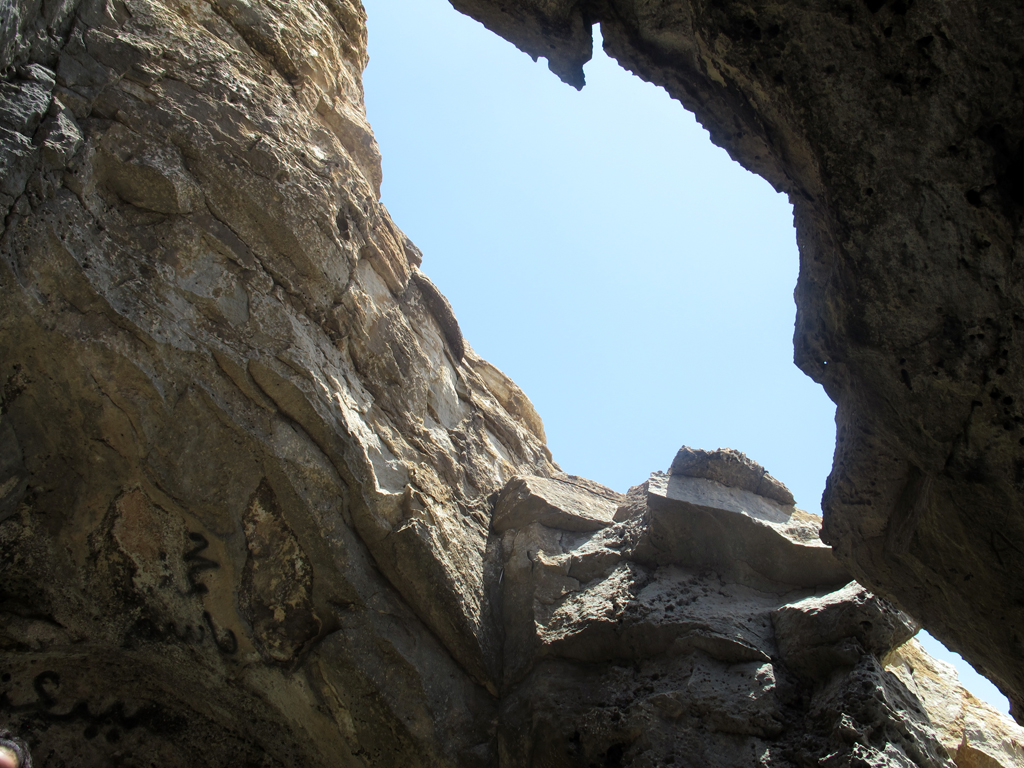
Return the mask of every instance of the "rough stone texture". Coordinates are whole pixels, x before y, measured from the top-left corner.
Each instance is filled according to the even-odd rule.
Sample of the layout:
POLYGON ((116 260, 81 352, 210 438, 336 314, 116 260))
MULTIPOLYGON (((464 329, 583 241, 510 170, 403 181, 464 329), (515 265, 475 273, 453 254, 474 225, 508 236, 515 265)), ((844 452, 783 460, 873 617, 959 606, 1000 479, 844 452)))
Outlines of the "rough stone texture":
POLYGON ((24 736, 41 765, 467 766, 491 764, 502 651, 499 624, 487 584, 496 576, 487 552, 491 496, 512 476, 554 474, 540 422, 522 391, 466 346, 448 303, 417 268, 421 257, 379 204, 380 156, 364 116, 360 77, 366 61, 364 12, 351 0, 294 3, 174 0, 32 2, 4 3, 0 50, 0 661, 0 724, 24 736))
POLYGON ((855 581, 845 587, 824 597, 812 597, 781 607, 771 615, 779 652, 789 668, 799 675, 815 680, 827 678, 835 668, 854 664, 867 651, 881 659, 891 649, 901 645, 912 638, 919 628, 910 617, 884 600, 868 592, 855 581))
POLYGON ((492 519, 492 527, 499 534, 511 528, 519 528, 530 522, 539 522, 549 527, 575 531, 591 531, 610 525, 617 509, 624 500, 624 496, 596 483, 573 476, 566 475, 556 478, 530 477, 516 478, 507 484, 498 496, 492 519))
MULTIPOLYGON (((558 470, 544 444, 543 425, 523 392, 465 343, 450 305, 419 269, 422 256, 379 205, 379 155, 363 114, 360 74, 366 62, 364 12, 353 0, 65 0, 0 0, 0 373, 0 741, 17 735, 39 765, 54 766, 619 766, 951 766, 919 695, 879 661, 908 630, 896 609, 856 588, 817 537, 818 519, 793 508, 760 467, 735 452, 702 453, 623 495, 558 470)), ((994 754, 997 766, 1016 756, 973 747, 963 755, 994 754)), ((912 679, 927 698, 944 695, 937 685, 912 679)))
POLYGON ((709 479, 721 484, 748 491, 773 500, 785 506, 795 505, 795 499, 785 485, 769 474, 762 466, 748 458, 745 454, 733 449, 719 449, 715 451, 709 451, 683 446, 676 455, 669 470, 670 474, 709 479))
MULTIPOLYGON (((525 513, 516 520, 521 527, 504 529, 501 546, 505 668, 499 719, 499 766, 856 766, 919 767, 986 765, 1008 767, 1022 765, 1015 747, 1024 731, 1003 717, 998 734, 987 740, 969 735, 984 727, 960 718, 956 723, 936 722, 916 680, 922 675, 892 666, 910 652, 904 644, 918 628, 908 616, 854 582, 837 587, 793 588, 793 564, 774 558, 765 560, 754 587, 744 570, 736 568, 731 542, 744 538, 747 517, 725 508, 718 526, 693 529, 693 541, 709 555, 696 564, 685 550, 677 560, 666 550, 660 563, 650 561, 658 474, 643 488, 649 504, 643 509, 635 488, 627 504, 637 512, 595 532, 552 528, 556 520, 574 521, 568 509, 560 519, 538 504, 532 521, 525 513), (949 738, 975 740, 971 756, 992 755, 992 763, 970 762, 966 751, 948 750, 949 738)), ((964 691, 928 676, 938 702, 961 701, 964 691)), ((936 663, 924 653, 922 668, 936 663)))
POLYGON ((590 24, 599 21, 606 51, 638 76, 663 86, 689 109, 733 158, 790 196, 801 254, 795 360, 837 403, 836 458, 824 497, 824 537, 859 580, 898 601, 950 647, 966 656, 1007 694, 1020 718, 1024 709, 1024 368, 1024 299, 1020 266, 1024 212, 1024 6, 1014 0, 981 3, 938 0, 804 0, 788 2, 685 0, 451 0, 454 7, 473 16, 533 56, 548 56, 552 69, 577 88, 583 84, 582 64, 590 57, 590 24))
POLYGON ((754 587, 773 588, 780 584, 792 588, 842 585, 850 580, 849 572, 836 560, 831 549, 819 540, 820 518, 791 506, 787 507, 748 491, 701 478, 653 473, 646 485, 645 531, 639 556, 653 563, 673 562, 697 568, 714 567, 730 578, 754 587))
POLYGON ((884 659, 887 669, 894 673, 921 701, 940 741, 959 768, 984 768, 988 766, 1024 765, 1024 731, 1009 718, 974 697, 959 685, 956 670, 950 665, 930 657, 916 640, 911 640, 897 648, 884 659))

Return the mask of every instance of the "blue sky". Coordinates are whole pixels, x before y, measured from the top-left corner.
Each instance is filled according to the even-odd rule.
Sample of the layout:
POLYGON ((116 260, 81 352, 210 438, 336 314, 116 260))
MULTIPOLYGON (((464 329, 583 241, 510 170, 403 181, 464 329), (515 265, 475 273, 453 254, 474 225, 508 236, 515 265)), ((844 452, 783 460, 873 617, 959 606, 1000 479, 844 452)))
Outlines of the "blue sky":
MULTIPOLYGON (((793 491, 799 506, 817 514, 834 447, 834 407, 819 387, 792 365, 792 342, 798 257, 789 201, 713 145, 692 115, 661 90, 628 73, 598 50, 586 70, 588 85, 579 93, 510 45, 441 1, 363 0, 369 16, 371 62, 365 77, 367 109, 384 158, 383 200, 396 222, 424 252, 423 270, 449 298, 469 344, 523 388, 544 420, 550 449, 563 469, 623 491, 668 467, 679 446, 736 448, 762 464, 793 491)), ((928 651, 956 664, 966 687, 1006 712, 1007 704, 993 686, 927 636, 928 651)))

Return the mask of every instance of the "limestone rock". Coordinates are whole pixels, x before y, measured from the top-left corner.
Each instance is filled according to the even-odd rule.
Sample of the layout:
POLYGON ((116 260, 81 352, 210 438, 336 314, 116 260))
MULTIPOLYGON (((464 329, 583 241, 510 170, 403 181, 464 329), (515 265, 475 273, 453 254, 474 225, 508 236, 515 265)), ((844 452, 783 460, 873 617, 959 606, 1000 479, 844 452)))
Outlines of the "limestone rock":
MULTIPOLYGON (((533 520, 504 532, 500 551, 505 650, 505 670, 499 716, 499 766, 669 765, 695 766, 913 766, 917 768, 953 768, 923 703, 880 660, 917 630, 911 619, 858 585, 799 587, 760 577, 752 587, 748 569, 731 563, 730 541, 744 538, 749 515, 722 509, 716 525, 690 528, 690 549, 666 548, 659 563, 648 557, 666 476, 657 475, 631 492, 624 518, 596 531, 561 530, 533 520), (692 551, 717 552, 721 559, 693 563, 692 551)), ((792 580, 815 582, 821 569, 813 558, 794 558, 787 566, 789 575, 802 564, 812 575, 792 580)), ((707 483, 772 504, 776 517, 785 517, 775 502, 707 480, 679 475, 681 480, 707 483)), ((573 519, 570 510, 579 500, 564 495, 563 518, 548 512, 547 523, 573 519)), ((522 489, 522 479, 514 479, 502 493, 522 489)))
POLYGON ((512 529, 522 528, 534 522, 553 528, 570 531, 582 531, 595 530, 611 524, 617 508, 624 499, 622 495, 585 479, 567 475, 558 478, 528 477, 515 478, 505 485, 498 497, 492 520, 492 528, 499 533, 512 529))
MULTIPOLYGON (((47 765, 478 767, 497 765, 853 766, 857 760, 932 768, 938 744, 909 690, 895 688, 876 658, 883 644, 863 641, 859 658, 809 682, 789 667, 771 616, 815 598, 840 617, 863 610, 856 596, 829 596, 844 579, 817 538, 817 520, 778 501, 778 487, 751 486, 755 464, 709 478, 658 474, 625 497, 559 471, 544 443, 544 427, 525 394, 466 343, 450 306, 420 269, 423 257, 379 204, 380 158, 363 110, 360 77, 366 62, 366 18, 355 0, 291 3, 172 0, 0 1, 0 451, 0 730, 13 732, 47 765)), ((536 35, 561 34, 566 74, 587 29, 573 3, 554 4, 536 35)), ((812 621, 800 630, 810 647, 834 644, 834 623, 812 621)), ((736 462, 730 453, 682 470, 712 472, 736 462)))
POLYGON ((0 43, 0 581, 0 719, 54 765, 421 765, 482 766, 491 763, 502 659, 488 499, 515 475, 555 475, 540 421, 524 393, 465 344, 451 308, 419 268, 422 258, 379 202, 380 158, 362 106, 361 72, 367 61, 365 14, 353 0, 295 3, 164 0, 15 1, 3 3, 0 43))
POLYGON ((798 674, 815 679, 824 679, 841 667, 855 665, 866 651, 881 659, 915 635, 919 627, 910 617, 884 600, 868 592, 855 581, 842 589, 822 597, 811 597, 782 607, 773 612, 772 619, 778 648, 788 667, 798 674))
POLYGON ((743 453, 730 449, 719 449, 715 451, 709 451, 682 446, 671 464, 669 474, 709 479, 723 485, 748 491, 775 501, 785 506, 795 505, 795 499, 785 485, 773 477, 760 465, 750 459, 743 453))
POLYGON ((1008 0, 981 5, 894 0, 795 3, 542 0, 451 0, 453 4, 536 58, 543 55, 563 80, 579 88, 591 53, 590 27, 599 22, 605 51, 630 71, 661 87, 695 114, 717 145, 791 199, 801 259, 796 298, 795 361, 836 402, 837 439, 833 467, 823 500, 825 537, 852 576, 912 612, 936 637, 986 671, 1024 718, 1024 670, 1019 643, 1024 623, 1024 485, 1021 481, 1024 437, 1024 287, 1018 269, 1024 208, 1024 107, 1019 76, 1024 34, 1024 5, 1008 0))
POLYGON ((696 568, 713 568, 743 583, 766 589, 779 588, 784 591, 799 587, 837 586, 850 581, 849 573, 836 560, 831 550, 818 539, 819 519, 794 507, 784 507, 779 503, 740 488, 731 488, 713 480, 677 474, 653 473, 647 483, 647 531, 641 556, 655 563, 674 562, 696 568))
POLYGON ((928 655, 916 640, 910 640, 885 657, 886 668, 900 680, 921 701, 941 743, 959 768, 1005 767, 1024 765, 1024 730, 1010 719, 974 697, 959 685, 955 668, 928 655))
POLYGON ((818 750, 826 753, 816 764, 831 767, 881 766, 907 768, 954 768, 955 764, 947 755, 921 701, 894 675, 887 672, 877 657, 864 654, 849 673, 835 675, 814 691, 806 720, 807 728, 798 748, 804 755, 818 750))

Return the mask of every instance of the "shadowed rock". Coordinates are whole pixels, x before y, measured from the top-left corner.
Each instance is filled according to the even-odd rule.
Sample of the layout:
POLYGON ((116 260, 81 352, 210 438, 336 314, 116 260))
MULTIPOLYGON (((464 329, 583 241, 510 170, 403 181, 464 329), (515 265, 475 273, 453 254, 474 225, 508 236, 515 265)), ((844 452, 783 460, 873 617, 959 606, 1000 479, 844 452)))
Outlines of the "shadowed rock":
MULTIPOLYGON (((927 708, 904 678, 888 671, 882 661, 918 629, 910 618, 853 582, 839 588, 814 582, 846 575, 818 561, 818 519, 767 499, 705 478, 657 475, 630 491, 614 524, 591 532, 553 528, 560 519, 572 525, 577 496, 547 497, 547 504, 566 503, 561 517, 549 510, 543 523, 528 518, 504 531, 499 549, 505 643, 503 693, 499 721, 500 766, 670 765, 733 768, 755 764, 777 768, 880 766, 952 768, 945 742, 951 737, 933 728, 927 708), (659 515, 714 516, 715 525, 690 525, 683 546, 667 547, 654 562, 650 554, 659 515), (699 484, 679 509, 665 508, 669 481, 699 484), (736 554, 757 543, 776 553, 754 570, 736 554), (804 547, 813 539, 815 554, 777 555, 784 548, 804 547)), ((984 747, 998 758, 986 765, 1012 768, 1024 733, 1004 718, 1000 725, 1006 748, 984 747)), ((960 702, 958 690, 936 685, 941 702, 960 702)), ((948 728, 959 738, 980 740, 955 723, 948 728)), ((503 493, 524 488, 522 479, 511 480, 503 493)))
POLYGON ((884 600, 872 594, 854 581, 844 588, 824 596, 815 596, 781 607, 772 613, 772 621, 779 650, 788 667, 799 675, 815 679, 823 679, 839 668, 855 665, 866 651, 881 659, 890 651, 910 639, 920 629, 913 619, 884 600))

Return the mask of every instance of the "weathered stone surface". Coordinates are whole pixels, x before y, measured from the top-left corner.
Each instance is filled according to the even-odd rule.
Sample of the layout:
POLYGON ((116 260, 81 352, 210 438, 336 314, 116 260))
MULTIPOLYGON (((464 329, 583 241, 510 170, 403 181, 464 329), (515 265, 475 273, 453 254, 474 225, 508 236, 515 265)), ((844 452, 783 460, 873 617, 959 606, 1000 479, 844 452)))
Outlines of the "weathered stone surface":
POLYGON ((671 464, 669 474, 703 478, 715 481, 723 485, 748 491, 773 500, 785 506, 791 506, 796 503, 794 498, 786 486, 768 473, 765 469, 742 453, 732 449, 719 449, 715 451, 709 451, 682 446, 671 464))
POLYGON ((806 722, 807 728, 800 742, 800 756, 817 753, 822 754, 816 765, 832 767, 886 766, 895 768, 934 767, 952 768, 955 764, 947 755, 921 702, 895 675, 887 672, 877 657, 864 654, 850 672, 835 674, 813 693, 806 722), (823 744, 820 736, 827 733, 823 744))
MULTIPOLYGON (((914 695, 877 662, 892 635, 869 632, 859 654, 808 680, 789 667, 771 616, 816 599, 842 618, 865 607, 822 575, 816 518, 786 506, 755 464, 721 452, 621 495, 558 471, 544 443, 543 425, 523 392, 465 343, 452 309, 420 269, 422 256, 379 204, 380 160, 363 112, 360 73, 366 62, 363 9, 351 0, 293 3, 173 0, 0 1, 0 80, 3 84, 0 174, 0 740, 10 728, 45 765, 472 767, 530 765, 778 766, 947 764, 914 695), (492 505, 504 487, 508 508, 496 515, 492 505), (737 488, 682 472, 711 472, 737 488), (511 503, 516 489, 528 491, 523 509, 511 503)), ((840 645, 865 631, 845 620, 800 627, 809 647, 840 645)))
POLYGON ((865 651, 879 658, 911 638, 919 628, 910 617, 884 600, 868 592, 855 581, 842 589, 822 597, 812 597, 784 606, 773 612, 772 619, 778 648, 788 667, 799 675, 815 679, 825 679, 837 669, 856 664, 865 651))
POLYGON ((0 46, 0 598, 0 722, 26 738, 48 765, 490 765, 502 661, 500 623, 492 600, 499 573, 489 553, 490 498, 512 476, 554 474, 540 422, 522 391, 464 344, 454 313, 418 267, 423 258, 379 204, 380 159, 362 107, 361 72, 366 63, 364 12, 351 0, 286 4, 160 0, 5 3, 0 46))
POLYGON ((795 361, 837 403, 837 451, 823 502, 825 537, 853 576, 908 609, 948 646, 964 654, 1008 695, 1019 717, 1024 710, 1024 668, 1019 637, 1024 637, 1024 343, 1021 335, 1024 295, 1019 265, 1024 218, 1024 106, 1019 79, 1024 48, 1024 6, 1011 0, 980 4, 911 0, 811 1, 798 3, 637 0, 452 0, 452 4, 534 56, 546 56, 563 79, 580 88, 590 51, 590 26, 599 21, 605 50, 629 70, 665 89, 695 114, 715 143, 791 198, 801 256, 796 298, 795 361))
MULTIPOLYGON (((645 556, 654 514, 631 492, 633 512, 614 525, 594 531, 559 530, 527 519, 523 528, 508 528, 501 538, 502 598, 505 635, 505 672, 499 719, 499 766, 677 765, 682 766, 915 766, 919 768, 951 768, 953 764, 916 692, 880 662, 917 629, 908 617, 854 583, 838 589, 753 588, 734 567, 727 542, 741 535, 746 516, 736 513, 721 517, 718 526, 692 529, 692 548, 720 554, 723 559, 694 567, 687 554, 652 565, 645 556)), ((1018 764, 1002 755, 996 764, 1008 768, 1018 764)), ((656 474, 644 489, 658 486, 656 474)), ((657 495, 645 496, 655 506, 657 495)))
POLYGON ((675 562, 695 568, 714 568, 732 579, 763 589, 790 589, 844 584, 850 580, 849 573, 818 538, 820 519, 793 507, 784 507, 776 502, 745 490, 727 487, 713 480, 654 472, 647 483, 647 529, 638 556, 654 563, 675 562))
POLYGON ((987 766, 1011 766, 1024 765, 1024 730, 1010 719, 974 697, 959 685, 956 670, 950 665, 929 656, 915 639, 897 648, 884 659, 887 669, 898 677, 923 705, 940 741, 959 768, 983 768, 987 766))
POLYGON ((567 475, 555 478, 531 477, 517 478, 507 483, 498 496, 492 520, 494 531, 501 533, 511 528, 522 528, 534 522, 550 527, 570 531, 585 531, 596 530, 611 524, 617 508, 625 500, 622 495, 591 481, 567 475))

